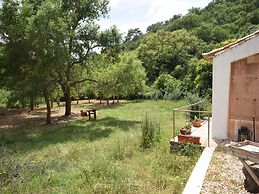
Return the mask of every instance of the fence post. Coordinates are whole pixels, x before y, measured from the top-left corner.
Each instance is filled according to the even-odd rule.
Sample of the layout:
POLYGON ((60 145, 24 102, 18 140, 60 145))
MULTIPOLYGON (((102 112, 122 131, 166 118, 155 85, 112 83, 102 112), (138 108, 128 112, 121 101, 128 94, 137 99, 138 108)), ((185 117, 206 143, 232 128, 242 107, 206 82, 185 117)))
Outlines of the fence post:
POLYGON ((173 138, 175 138, 175 109, 173 109, 173 138))
POLYGON ((210 114, 208 114, 208 147, 210 147, 210 114))

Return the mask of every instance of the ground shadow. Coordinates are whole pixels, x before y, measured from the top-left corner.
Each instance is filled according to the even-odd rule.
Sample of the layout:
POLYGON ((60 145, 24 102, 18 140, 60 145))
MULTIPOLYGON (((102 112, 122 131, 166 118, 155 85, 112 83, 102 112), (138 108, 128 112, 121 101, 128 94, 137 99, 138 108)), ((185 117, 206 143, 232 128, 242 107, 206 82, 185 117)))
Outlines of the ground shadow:
POLYGON ((105 117, 107 118, 100 119, 98 122, 102 123, 104 126, 111 127, 117 127, 122 130, 126 131, 130 129, 136 125, 141 123, 140 121, 128 120, 123 120, 112 117, 105 117))
POLYGON ((118 102, 120 103, 115 102, 114 104, 112 103, 111 102, 108 106, 106 103, 99 104, 99 103, 94 104, 90 104, 90 105, 86 103, 84 104, 73 104, 72 106, 76 108, 81 108, 82 110, 92 108, 96 109, 98 112, 98 110, 111 109, 116 109, 123 106, 129 102, 118 102))
POLYGON ((109 117, 94 121, 77 120, 61 124, 34 126, 22 126, 15 128, 11 131, 5 130, 0 133, 0 144, 10 147, 10 148, 18 146, 21 152, 28 152, 31 150, 40 150, 44 147, 54 145, 60 143, 81 141, 81 140, 90 142, 103 139, 109 137, 114 131, 119 130, 127 131, 131 128, 140 123, 139 121, 134 121, 122 120, 110 117, 109 117))

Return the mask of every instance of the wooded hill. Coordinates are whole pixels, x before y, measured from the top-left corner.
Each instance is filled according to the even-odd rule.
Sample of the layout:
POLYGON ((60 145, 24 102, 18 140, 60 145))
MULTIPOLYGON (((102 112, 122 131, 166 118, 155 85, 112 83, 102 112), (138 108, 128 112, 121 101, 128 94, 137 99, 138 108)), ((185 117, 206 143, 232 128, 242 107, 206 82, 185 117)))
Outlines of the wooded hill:
POLYGON ((180 15, 176 15, 167 21, 155 23, 147 28, 147 32, 156 32, 162 29, 170 31, 173 31, 181 29, 185 29, 192 32, 200 39, 208 43, 219 43, 225 40, 230 39, 236 39, 246 35, 258 29, 259 19, 259 0, 215 0, 210 3, 204 9, 194 8, 190 9, 188 13, 184 16, 180 15))
MULTIPOLYGON (((139 29, 130 29, 125 39, 125 50, 135 50, 138 54, 139 59, 142 61, 147 73, 148 83, 158 90, 151 92, 151 97, 156 97, 160 98, 167 93, 171 93, 170 88, 180 87, 177 91, 182 91, 178 96, 185 95, 182 93, 197 93, 201 96, 211 95, 212 67, 208 61, 203 60, 202 53, 215 49, 253 32, 259 29, 259 0, 214 0, 203 9, 197 8, 191 8, 186 15, 175 15, 169 20, 153 24, 148 27, 146 33, 142 34, 139 29), (166 83, 160 84, 158 89, 156 86, 160 79, 165 79, 165 74, 168 79, 175 79, 179 82, 175 85, 166 86, 166 83)), ((175 97, 175 94, 170 95, 175 97)))

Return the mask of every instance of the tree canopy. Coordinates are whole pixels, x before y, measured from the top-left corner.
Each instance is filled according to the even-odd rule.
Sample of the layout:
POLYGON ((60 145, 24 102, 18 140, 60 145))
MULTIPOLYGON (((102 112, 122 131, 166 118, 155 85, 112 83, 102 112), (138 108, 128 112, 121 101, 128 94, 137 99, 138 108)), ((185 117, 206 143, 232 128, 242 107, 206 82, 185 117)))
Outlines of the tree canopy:
MULTIPOLYGON (((107 14, 108 8, 108 1, 104 0, 95 0, 91 1, 85 0, 81 0, 76 2, 64 0, 56 1, 45 0, 39 1, 32 1, 26 0, 21 2, 13 0, 5 0, 0 11, 1 41, 2 39, 5 56, 3 56, 4 64, 3 62, 4 75, 9 81, 9 86, 15 86, 14 90, 20 90, 20 85, 23 85, 30 90, 34 91, 38 89, 43 93, 49 113, 48 118, 50 118, 49 97, 52 90, 58 83, 60 85, 66 100, 66 108, 65 115, 71 115, 71 88, 81 81, 90 80, 88 77, 81 78, 79 68, 83 69, 87 68, 87 61, 92 54, 94 49, 98 47, 102 47, 103 34, 99 30, 99 26, 95 24, 97 19, 107 14), (16 73, 13 77, 13 71, 16 73), (37 83, 36 87, 32 86, 37 83)), ((109 41, 105 41, 105 46, 109 45, 109 41)), ((50 119, 46 120, 50 123, 50 119)))
POLYGON ((204 8, 191 8, 186 15, 174 15, 171 19, 153 24, 148 27, 146 33, 142 33, 139 28, 131 28, 123 38, 116 26, 101 31, 97 22, 101 17, 105 17, 109 10, 109 0, 80 0, 76 1, 62 0, 53 1, 49 0, 26 0, 22 1, 14 0, 4 0, 0 9, 0 91, 6 100, 14 104, 18 102, 23 106, 30 104, 31 108, 38 97, 45 99, 47 110, 47 122, 50 122, 50 99, 63 95, 66 104, 65 109, 65 115, 71 115, 71 95, 78 99, 82 96, 108 98, 136 96, 146 92, 143 96, 152 96, 156 98, 176 99, 184 96, 188 93, 197 93, 201 96, 211 95, 212 79, 212 64, 202 59, 202 53, 229 43, 241 37, 259 29, 259 0, 214 0, 204 8), (5 91, 7 95, 3 95, 5 91))
POLYGON ((201 43, 196 36, 190 33, 185 30, 179 30, 172 32, 161 30, 155 33, 150 33, 145 36, 142 40, 140 45, 137 50, 138 56, 141 60, 143 64, 146 69, 149 81, 151 84, 158 77, 160 73, 167 73, 171 74, 175 69, 177 65, 181 66, 185 69, 187 68, 186 66, 189 60, 196 55, 201 56, 200 47, 199 49, 201 43))

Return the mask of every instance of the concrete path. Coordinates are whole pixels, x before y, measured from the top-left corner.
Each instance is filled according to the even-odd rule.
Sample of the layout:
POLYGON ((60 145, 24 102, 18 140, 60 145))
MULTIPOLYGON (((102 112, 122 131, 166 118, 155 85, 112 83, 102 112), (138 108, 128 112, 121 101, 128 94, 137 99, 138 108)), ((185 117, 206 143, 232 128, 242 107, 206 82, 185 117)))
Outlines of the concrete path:
POLYGON ((200 138, 201 145, 208 147, 214 147, 214 149, 217 145, 217 143, 211 138, 212 124, 212 118, 210 118, 210 129, 209 136, 211 137, 208 137, 208 121, 205 121, 202 126, 198 128, 194 127, 192 127, 192 134, 190 135, 195 136, 199 136, 200 138), (209 142, 208 140, 209 138, 209 142))

